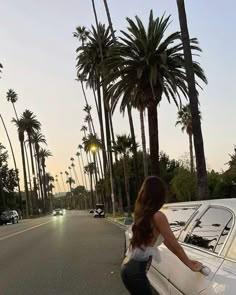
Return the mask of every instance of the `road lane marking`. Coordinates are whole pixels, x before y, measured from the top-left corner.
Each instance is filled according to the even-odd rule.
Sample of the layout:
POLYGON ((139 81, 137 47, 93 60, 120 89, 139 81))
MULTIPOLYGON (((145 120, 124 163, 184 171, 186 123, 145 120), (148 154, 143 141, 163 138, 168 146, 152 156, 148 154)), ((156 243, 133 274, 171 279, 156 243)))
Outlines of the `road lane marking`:
POLYGON ((25 232, 39 227, 54 221, 55 220, 52 220, 45 222, 35 226, 31 227, 15 233, 9 235, 1 238, 0 237, 0 241, 10 238, 10 237, 18 235, 25 232))

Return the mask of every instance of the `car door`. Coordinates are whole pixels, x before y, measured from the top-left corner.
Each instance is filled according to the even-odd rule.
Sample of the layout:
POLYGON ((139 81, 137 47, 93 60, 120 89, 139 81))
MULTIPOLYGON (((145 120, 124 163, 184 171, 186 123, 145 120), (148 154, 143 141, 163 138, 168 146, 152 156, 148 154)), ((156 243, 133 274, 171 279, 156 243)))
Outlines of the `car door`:
MULTIPOLYGON (((148 273, 148 277, 151 283, 155 290, 162 294, 170 294, 170 288, 169 284, 170 270, 173 268, 171 255, 173 254, 168 250, 164 244, 162 244, 156 248, 156 253, 153 257, 152 263, 148 273)), ((178 238, 185 226, 188 221, 193 217, 199 206, 197 205, 179 205, 171 206, 171 205, 163 208, 163 212, 167 217, 171 228, 176 238, 178 238)))
POLYGON ((200 273, 193 272, 180 261, 175 255, 171 254, 169 258, 171 261, 172 267, 170 270, 170 295, 177 295, 183 294, 192 295, 196 295, 208 287, 212 279, 224 260, 220 255, 224 241, 230 232, 233 219, 233 215, 231 211, 226 208, 218 207, 208 207, 201 216, 197 216, 193 223, 190 225, 185 233, 183 232, 180 238, 183 241, 182 245, 186 253, 190 259, 199 261, 203 263, 203 265, 209 268, 210 272, 207 276, 200 273))
POLYGON ((225 294, 230 295, 235 295, 236 270, 236 239, 235 234, 236 236, 235 228, 234 230, 230 235, 230 239, 226 242, 226 246, 225 245, 224 250, 220 256, 224 257, 224 261, 218 270, 210 284, 209 287, 200 293, 202 295, 211 295, 216 294, 221 295, 225 294), (226 247, 226 251, 225 250, 226 247))

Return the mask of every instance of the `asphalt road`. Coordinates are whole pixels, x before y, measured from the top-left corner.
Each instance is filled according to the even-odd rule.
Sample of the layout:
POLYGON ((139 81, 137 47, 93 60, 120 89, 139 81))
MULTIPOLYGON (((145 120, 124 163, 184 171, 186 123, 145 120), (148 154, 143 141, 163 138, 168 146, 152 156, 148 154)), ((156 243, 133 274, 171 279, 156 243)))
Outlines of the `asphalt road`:
POLYGON ((123 239, 124 229, 103 219, 95 219, 87 213, 79 211, 68 211, 64 216, 46 217, 23 221, 18 224, 3 226, 0 227, 0 295, 55 295, 62 295, 126 295, 128 294, 122 284, 119 271, 123 253, 123 239))

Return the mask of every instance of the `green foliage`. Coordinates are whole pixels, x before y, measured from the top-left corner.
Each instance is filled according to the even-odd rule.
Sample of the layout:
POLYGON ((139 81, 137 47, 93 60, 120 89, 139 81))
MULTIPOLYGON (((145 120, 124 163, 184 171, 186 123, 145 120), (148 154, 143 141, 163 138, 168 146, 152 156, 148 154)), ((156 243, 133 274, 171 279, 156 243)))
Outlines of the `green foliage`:
POLYGON ((175 197, 177 201, 192 201, 196 199, 196 184, 197 186, 196 180, 196 176, 193 174, 188 170, 183 167, 179 167, 177 173, 174 177, 171 182, 171 190, 175 197))

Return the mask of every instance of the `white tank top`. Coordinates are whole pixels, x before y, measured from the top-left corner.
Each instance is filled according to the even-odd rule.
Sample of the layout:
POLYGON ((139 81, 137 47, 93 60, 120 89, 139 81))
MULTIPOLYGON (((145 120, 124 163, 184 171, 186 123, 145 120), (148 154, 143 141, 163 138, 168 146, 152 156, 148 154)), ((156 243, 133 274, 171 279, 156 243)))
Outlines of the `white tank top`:
POLYGON ((158 248, 158 246, 162 244, 164 240, 163 236, 160 234, 159 234, 155 243, 153 246, 144 246, 141 248, 138 247, 133 249, 129 246, 126 253, 126 256, 131 259, 138 261, 147 261, 150 257, 151 256, 156 258, 154 259, 158 261, 160 260, 160 256, 158 248))

